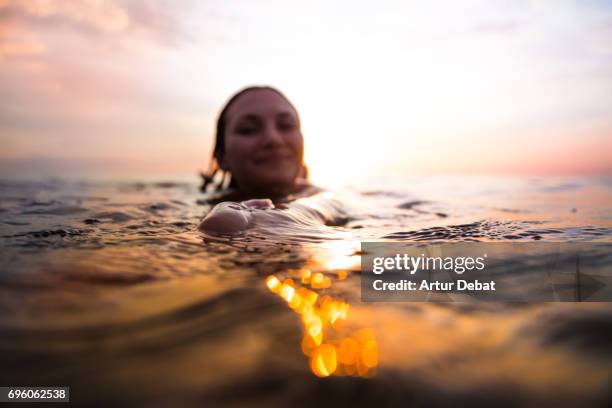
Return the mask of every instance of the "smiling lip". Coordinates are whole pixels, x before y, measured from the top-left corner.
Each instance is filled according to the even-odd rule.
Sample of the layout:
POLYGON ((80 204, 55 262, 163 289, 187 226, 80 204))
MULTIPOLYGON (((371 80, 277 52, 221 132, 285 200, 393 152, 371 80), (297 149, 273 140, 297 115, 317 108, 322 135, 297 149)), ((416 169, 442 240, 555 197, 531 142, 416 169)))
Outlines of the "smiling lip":
POLYGON ((289 154, 269 154, 267 155, 258 157, 254 159, 255 164, 259 164, 273 162, 284 160, 289 160, 293 159, 293 156, 289 154))

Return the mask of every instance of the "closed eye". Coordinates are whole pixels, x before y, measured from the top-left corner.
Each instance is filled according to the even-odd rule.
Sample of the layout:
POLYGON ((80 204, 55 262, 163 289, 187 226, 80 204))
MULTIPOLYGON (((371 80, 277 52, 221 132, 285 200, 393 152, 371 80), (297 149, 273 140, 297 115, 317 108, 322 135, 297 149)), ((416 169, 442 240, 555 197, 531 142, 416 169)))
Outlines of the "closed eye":
POLYGON ((296 128, 295 124, 285 123, 287 124, 279 124, 278 127, 279 130, 286 131, 292 130, 296 128))
POLYGON ((262 126, 261 122, 256 116, 250 115, 246 115, 238 121, 235 127, 235 133, 242 135, 251 135, 256 133, 260 131, 262 126))
POLYGON ((278 129, 283 131, 287 131, 296 129, 298 126, 297 121, 291 114, 287 113, 282 113, 277 116, 276 124, 278 129))

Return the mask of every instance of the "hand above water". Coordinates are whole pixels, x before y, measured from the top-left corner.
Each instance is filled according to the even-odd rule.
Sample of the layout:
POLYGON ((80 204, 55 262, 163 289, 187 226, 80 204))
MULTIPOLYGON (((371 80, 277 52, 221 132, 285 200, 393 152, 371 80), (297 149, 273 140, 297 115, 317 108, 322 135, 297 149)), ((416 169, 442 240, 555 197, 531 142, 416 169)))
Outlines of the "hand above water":
POLYGON ((218 204, 206 216, 199 225, 198 229, 203 232, 221 234, 234 234, 242 232, 255 226, 290 225, 298 224, 305 225, 324 225, 338 217, 342 217, 344 213, 338 204, 331 200, 324 194, 319 194, 312 197, 298 199, 291 203, 275 205, 270 199, 253 199, 241 202, 226 201, 218 204))

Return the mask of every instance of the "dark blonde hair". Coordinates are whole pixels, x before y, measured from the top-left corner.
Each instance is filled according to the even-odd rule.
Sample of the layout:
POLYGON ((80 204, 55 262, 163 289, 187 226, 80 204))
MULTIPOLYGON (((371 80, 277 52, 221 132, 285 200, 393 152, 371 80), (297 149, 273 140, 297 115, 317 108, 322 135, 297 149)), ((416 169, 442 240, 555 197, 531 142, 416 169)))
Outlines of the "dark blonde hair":
MULTIPOLYGON (((276 93, 287 101, 299 117, 297 110, 294 106, 284 94, 275 88, 268 86, 251 86, 243 89, 232 96, 226 103, 220 113, 217 120, 215 141, 210 168, 208 174, 201 172, 200 174, 203 180, 201 188, 201 192, 206 192, 209 186, 213 186, 213 191, 217 191, 229 188, 239 188, 235 180, 231 177, 231 173, 221 169, 220 164, 225 151, 225 136, 227 121, 227 112, 233 103, 241 96, 248 92, 256 90, 268 90, 276 93)), ((303 177, 307 178, 308 174, 306 166, 304 164, 303 177)))

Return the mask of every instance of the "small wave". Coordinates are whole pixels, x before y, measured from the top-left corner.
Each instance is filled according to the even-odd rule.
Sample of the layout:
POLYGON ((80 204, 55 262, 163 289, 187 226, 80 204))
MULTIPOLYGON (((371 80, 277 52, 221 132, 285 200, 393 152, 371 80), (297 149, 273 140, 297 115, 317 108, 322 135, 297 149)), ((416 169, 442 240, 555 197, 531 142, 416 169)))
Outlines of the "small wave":
POLYGON ((92 214, 91 219, 96 219, 100 222, 109 221, 115 223, 120 223, 128 221, 133 220, 135 217, 127 213, 118 211, 111 212, 101 212, 92 214))
POLYGON ((89 211, 88 209, 80 206, 65 205, 49 208, 37 209, 24 211, 20 214, 25 215, 71 215, 78 214, 89 211))

